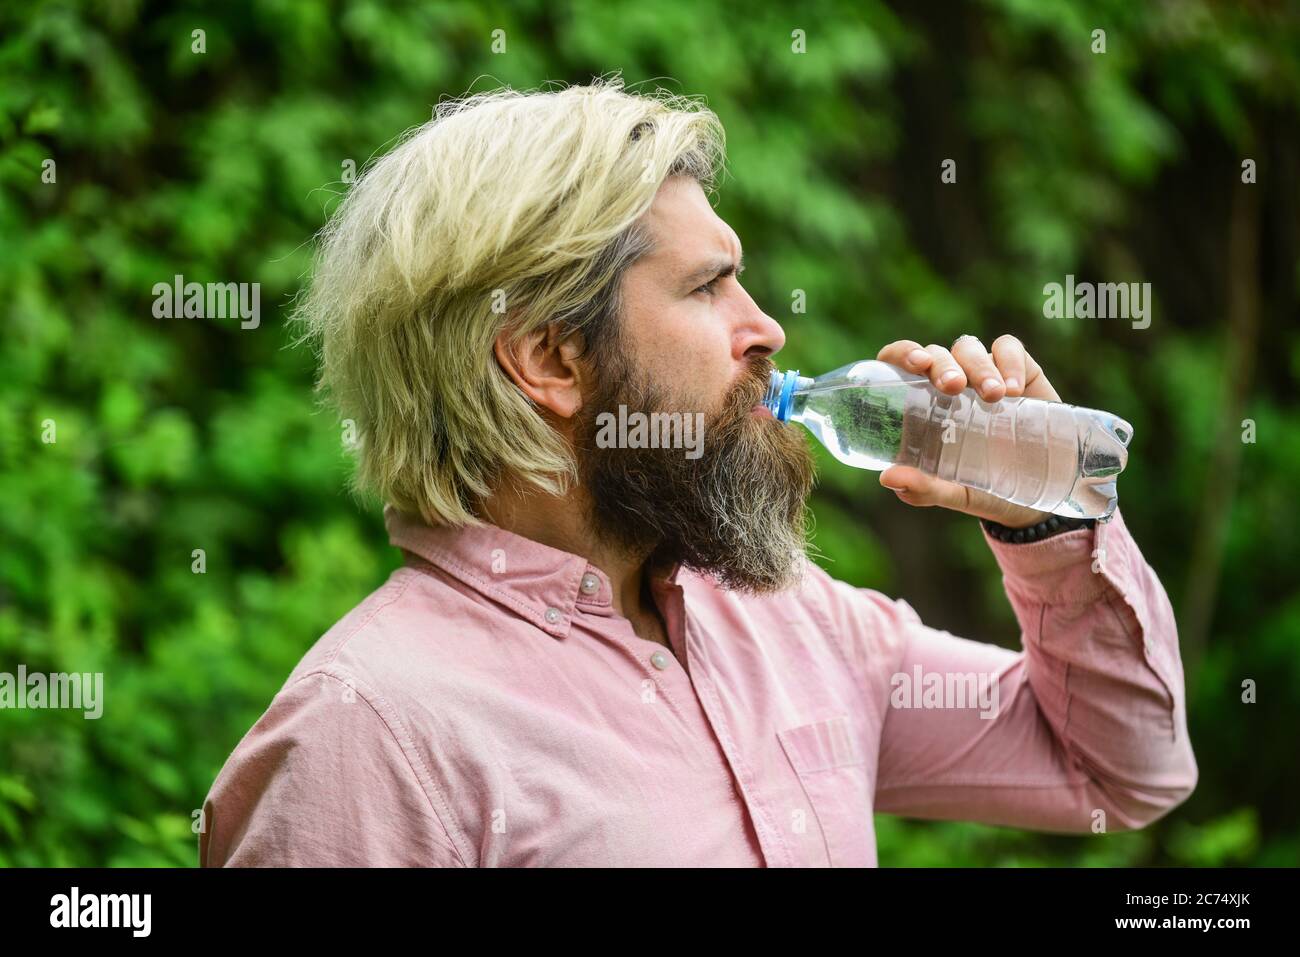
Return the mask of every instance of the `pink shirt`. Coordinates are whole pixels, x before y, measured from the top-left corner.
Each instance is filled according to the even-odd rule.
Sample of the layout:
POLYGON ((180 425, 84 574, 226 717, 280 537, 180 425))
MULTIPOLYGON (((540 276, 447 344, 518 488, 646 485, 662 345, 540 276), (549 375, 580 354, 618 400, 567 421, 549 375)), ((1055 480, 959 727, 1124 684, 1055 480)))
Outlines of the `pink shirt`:
POLYGON ((673 649, 640 638, 611 605, 611 581, 585 559, 492 527, 456 530, 423 526, 389 509, 385 516, 392 542, 407 553, 407 563, 315 643, 223 767, 206 801, 200 864, 295 866, 875 866, 874 812, 1080 833, 1141 828, 1179 805, 1194 789, 1198 772, 1187 731, 1182 668, 1174 619, 1166 594, 1117 513, 1112 523, 1028 544, 989 543, 1022 630, 1020 653, 928 628, 906 602, 835 580, 813 563, 799 588, 763 598, 739 596, 681 568, 652 585, 673 649))

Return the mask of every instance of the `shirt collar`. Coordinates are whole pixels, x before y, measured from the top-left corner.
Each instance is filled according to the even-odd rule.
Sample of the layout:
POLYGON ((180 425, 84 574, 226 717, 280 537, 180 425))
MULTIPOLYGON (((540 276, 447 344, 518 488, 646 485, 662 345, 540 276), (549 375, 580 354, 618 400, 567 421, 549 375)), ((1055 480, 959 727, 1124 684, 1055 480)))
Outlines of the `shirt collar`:
MULTIPOLYGON (((491 524, 476 526, 431 526, 389 504, 383 512, 390 543, 434 565, 471 588, 498 601, 558 640, 568 636, 575 611, 608 616, 615 614, 612 605, 612 585, 607 575, 585 558, 529 539, 491 524)), ((676 563, 654 582, 675 585, 680 566, 676 563)))

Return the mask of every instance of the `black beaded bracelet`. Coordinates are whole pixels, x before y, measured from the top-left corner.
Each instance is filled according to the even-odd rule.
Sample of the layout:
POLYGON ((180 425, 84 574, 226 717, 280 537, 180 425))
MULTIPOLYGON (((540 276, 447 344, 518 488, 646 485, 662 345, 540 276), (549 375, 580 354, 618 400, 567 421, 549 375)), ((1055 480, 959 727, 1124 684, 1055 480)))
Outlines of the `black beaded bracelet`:
POLYGON ((1060 533, 1085 528, 1094 528, 1097 520, 1051 515, 1048 519, 1027 528, 1011 528, 986 519, 980 519, 981 523, 991 537, 999 541, 1018 544, 1037 541, 1060 533))

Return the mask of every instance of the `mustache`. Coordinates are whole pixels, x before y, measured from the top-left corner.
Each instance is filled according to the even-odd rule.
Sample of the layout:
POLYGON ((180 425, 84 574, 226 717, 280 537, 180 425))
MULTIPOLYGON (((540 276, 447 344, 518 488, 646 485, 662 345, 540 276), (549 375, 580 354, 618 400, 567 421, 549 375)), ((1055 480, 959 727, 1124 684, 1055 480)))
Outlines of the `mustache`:
POLYGON ((724 405, 724 413, 729 417, 735 415, 747 415, 751 409, 762 403, 767 392, 772 372, 776 371, 775 364, 765 356, 759 356, 754 358, 724 405))

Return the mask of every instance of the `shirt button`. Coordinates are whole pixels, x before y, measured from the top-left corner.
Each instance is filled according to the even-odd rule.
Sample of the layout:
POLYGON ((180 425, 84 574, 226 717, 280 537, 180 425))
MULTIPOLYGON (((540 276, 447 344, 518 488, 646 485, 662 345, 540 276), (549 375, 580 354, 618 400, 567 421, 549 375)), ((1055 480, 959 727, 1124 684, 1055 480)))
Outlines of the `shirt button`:
POLYGON ((665 670, 668 666, 668 658, 662 651, 657 651, 651 655, 650 660, 654 667, 660 670, 665 670))
POLYGON ((588 573, 583 576, 580 587, 581 591, 585 594, 589 595, 594 593, 600 588, 600 580, 593 574, 588 573))
POLYGON ((543 615, 548 623, 554 624, 560 621, 562 616, 559 610, 554 607, 548 607, 543 615))

